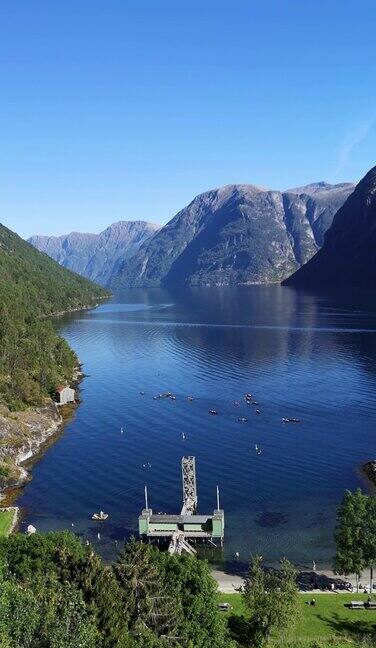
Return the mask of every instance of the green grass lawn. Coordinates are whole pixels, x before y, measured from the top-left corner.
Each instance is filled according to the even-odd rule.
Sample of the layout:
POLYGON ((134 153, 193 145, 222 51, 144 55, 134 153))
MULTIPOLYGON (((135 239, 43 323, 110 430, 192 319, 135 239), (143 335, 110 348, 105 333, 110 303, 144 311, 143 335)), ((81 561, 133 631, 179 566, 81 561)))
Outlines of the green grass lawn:
POLYGON ((14 511, 12 510, 10 511, 0 511, 0 537, 8 535, 11 526, 13 521, 14 515, 14 511))
MULTIPOLYGON (((354 594, 300 594, 301 606, 301 615, 294 632, 294 640, 306 640, 325 639, 336 636, 352 637, 356 645, 361 636, 376 631, 376 610, 350 610, 344 605, 352 600, 367 600, 367 595, 352 593, 354 594), (307 606, 307 601, 311 600, 314 595, 316 606, 307 606)), ((220 594, 220 602, 228 602, 234 609, 223 613, 228 619, 230 628, 236 628, 236 617, 247 616, 240 593, 234 594, 220 594)))

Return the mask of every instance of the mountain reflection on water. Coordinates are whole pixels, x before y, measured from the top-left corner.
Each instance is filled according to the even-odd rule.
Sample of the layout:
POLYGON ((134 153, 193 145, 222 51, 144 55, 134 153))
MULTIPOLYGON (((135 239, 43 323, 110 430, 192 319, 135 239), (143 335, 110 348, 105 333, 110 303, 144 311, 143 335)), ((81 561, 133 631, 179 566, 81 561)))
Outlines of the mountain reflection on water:
POLYGON ((215 506, 215 488, 219 483, 226 522, 224 557, 230 561, 237 550, 245 562, 251 553, 259 553, 272 563, 284 554, 300 565, 331 563, 335 511, 345 489, 364 485, 358 472, 359 464, 376 456, 376 390, 376 299, 372 295, 352 293, 343 296, 315 295, 277 286, 230 288, 184 289, 174 292, 157 289, 127 291, 97 309, 70 315, 58 320, 58 328, 78 354, 88 375, 82 383, 82 404, 63 435, 33 468, 33 481, 26 486, 18 503, 27 510, 23 526, 32 523, 40 530, 70 528, 91 540, 107 559, 115 556, 124 538, 137 533, 139 512, 143 506, 144 484, 148 485, 150 505, 155 511, 179 512, 181 503, 180 457, 188 453, 196 456, 200 513, 211 513, 215 506), (107 522, 100 524, 91 521, 91 514, 100 508, 110 514, 107 522), (249 391, 259 403, 260 414, 243 400, 249 391), (153 399, 153 395, 173 391, 177 400, 153 399), (281 417, 299 417, 301 424, 282 424, 281 417), (210 408, 218 410, 219 416, 208 416, 210 408), (257 444, 262 454, 254 452, 257 444))

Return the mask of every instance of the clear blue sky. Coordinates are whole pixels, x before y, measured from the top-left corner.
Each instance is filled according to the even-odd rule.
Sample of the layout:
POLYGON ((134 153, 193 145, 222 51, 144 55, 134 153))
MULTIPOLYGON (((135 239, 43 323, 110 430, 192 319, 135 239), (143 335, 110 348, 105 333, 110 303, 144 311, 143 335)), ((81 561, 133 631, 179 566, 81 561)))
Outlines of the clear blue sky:
POLYGON ((163 0, 2 0, 0 7, 0 60, 1 88, 0 117, 0 221, 24 236, 34 233, 57 234, 72 231, 99 231, 115 220, 142 219, 165 222, 201 191, 227 183, 252 183, 278 189, 323 179, 333 182, 359 179, 376 161, 376 5, 374 0, 225 0, 175 1, 163 0))

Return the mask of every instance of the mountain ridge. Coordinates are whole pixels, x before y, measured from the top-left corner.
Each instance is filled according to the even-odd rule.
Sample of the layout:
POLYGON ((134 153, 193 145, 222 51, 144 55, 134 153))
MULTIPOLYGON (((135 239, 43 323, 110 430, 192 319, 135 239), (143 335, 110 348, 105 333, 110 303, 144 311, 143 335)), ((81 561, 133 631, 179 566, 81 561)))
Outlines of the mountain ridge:
POLYGON ((62 265, 101 285, 107 285, 113 274, 117 272, 117 268, 119 263, 133 255, 144 241, 151 237, 159 229, 159 225, 140 220, 133 221, 118 221, 110 225, 98 234, 72 231, 68 234, 57 236, 51 236, 35 235, 29 238, 28 242, 41 251, 45 253, 62 265))
POLYGON ((337 286, 342 285, 368 287, 376 280, 376 261, 374 252, 376 245, 376 165, 364 177, 357 185, 352 193, 335 215, 331 226, 326 232, 324 244, 317 254, 291 276, 284 281, 283 285, 303 287, 337 286))
POLYGON ((181 210, 148 241, 142 244, 134 256, 123 261, 110 284, 114 287, 144 287, 177 284, 200 285, 225 285, 281 282, 314 255, 322 244, 325 231, 332 221, 334 214, 354 188, 353 183, 343 183, 336 185, 313 183, 312 185, 282 192, 245 184, 231 184, 199 194, 186 207, 181 210))

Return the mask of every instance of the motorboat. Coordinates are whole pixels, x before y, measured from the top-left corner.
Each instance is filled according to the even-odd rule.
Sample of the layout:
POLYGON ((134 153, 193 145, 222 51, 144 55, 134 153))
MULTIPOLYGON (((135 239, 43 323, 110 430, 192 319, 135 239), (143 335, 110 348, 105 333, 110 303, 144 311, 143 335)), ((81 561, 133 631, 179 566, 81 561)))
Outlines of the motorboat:
POLYGON ((103 512, 104 511, 100 511, 98 514, 97 512, 92 515, 92 520, 98 521, 102 521, 106 520, 109 516, 108 514, 103 512))

